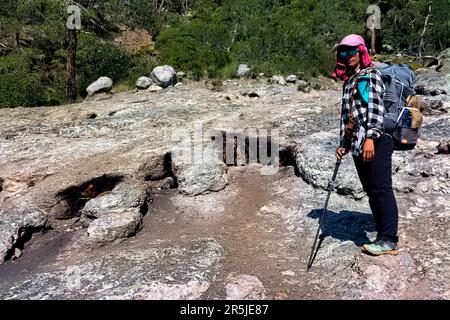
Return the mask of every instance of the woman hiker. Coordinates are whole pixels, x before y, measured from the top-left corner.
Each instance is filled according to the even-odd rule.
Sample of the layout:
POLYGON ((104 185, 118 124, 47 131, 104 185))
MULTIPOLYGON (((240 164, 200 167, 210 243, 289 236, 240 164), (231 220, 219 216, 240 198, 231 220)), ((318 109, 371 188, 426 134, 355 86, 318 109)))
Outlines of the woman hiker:
POLYGON ((397 254, 398 209, 392 186, 392 156, 394 148, 392 137, 383 131, 383 116, 384 110, 383 97, 385 89, 380 72, 374 68, 363 38, 361 36, 352 34, 345 37, 337 46, 337 64, 332 76, 344 80, 342 108, 340 123, 340 145, 336 151, 336 159, 341 159, 347 153, 351 153, 362 185, 369 198, 369 203, 375 222, 377 236, 374 242, 362 245, 362 251, 371 255, 397 254), (365 76, 366 82, 366 91, 359 84, 365 76))

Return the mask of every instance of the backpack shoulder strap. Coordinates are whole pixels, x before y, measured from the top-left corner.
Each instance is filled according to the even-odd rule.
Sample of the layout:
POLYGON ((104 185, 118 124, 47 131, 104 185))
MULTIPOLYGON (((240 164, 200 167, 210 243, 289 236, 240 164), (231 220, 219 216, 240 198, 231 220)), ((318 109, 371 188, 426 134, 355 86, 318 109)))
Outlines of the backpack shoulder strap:
POLYGON ((362 69, 355 82, 355 87, 353 90, 352 95, 357 86, 360 97, 363 101, 364 103, 368 104, 369 100, 370 84, 370 72, 371 72, 373 68, 362 69))

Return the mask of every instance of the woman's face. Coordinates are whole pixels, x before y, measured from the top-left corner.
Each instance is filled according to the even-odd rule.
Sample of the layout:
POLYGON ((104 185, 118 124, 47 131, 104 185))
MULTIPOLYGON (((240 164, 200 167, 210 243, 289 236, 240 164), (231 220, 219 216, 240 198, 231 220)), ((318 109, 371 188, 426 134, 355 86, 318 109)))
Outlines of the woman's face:
POLYGON ((346 66, 352 69, 356 69, 359 66, 360 60, 359 52, 357 48, 351 47, 343 47, 338 50, 338 60, 342 61, 346 66))
POLYGON ((358 67, 360 62, 360 58, 358 52, 357 54, 348 59, 347 65, 351 68, 354 69, 358 67))

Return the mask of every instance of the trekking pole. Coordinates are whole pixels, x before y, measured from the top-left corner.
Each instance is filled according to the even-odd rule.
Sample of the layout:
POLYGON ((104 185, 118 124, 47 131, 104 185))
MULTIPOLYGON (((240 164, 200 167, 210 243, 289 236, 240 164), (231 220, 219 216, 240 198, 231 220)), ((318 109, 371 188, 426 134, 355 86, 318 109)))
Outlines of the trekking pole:
POLYGON ((310 256, 307 267, 307 272, 311 268, 314 258, 315 249, 316 245, 320 232, 323 219, 324 216, 326 212, 330 196, 333 189, 334 184, 338 171, 339 167, 341 163, 341 159, 337 160, 332 178, 328 185, 327 190, 328 188, 328 194, 326 200, 325 205, 319 220, 319 226, 316 233, 310 256))

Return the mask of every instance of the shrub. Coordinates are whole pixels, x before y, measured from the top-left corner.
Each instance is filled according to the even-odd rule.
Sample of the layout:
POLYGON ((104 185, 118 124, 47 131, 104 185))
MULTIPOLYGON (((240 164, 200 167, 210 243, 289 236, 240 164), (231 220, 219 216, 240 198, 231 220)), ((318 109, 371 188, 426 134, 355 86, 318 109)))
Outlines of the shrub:
POLYGON ((81 96, 86 96, 86 88, 94 81, 103 76, 109 77, 115 82, 122 80, 127 78, 129 70, 133 65, 131 55, 122 50, 114 44, 100 39, 91 34, 82 33, 79 37, 78 42, 76 66, 78 91, 81 96))
POLYGON ((145 76, 149 77, 152 71, 157 65, 157 64, 152 55, 145 52, 139 52, 134 54, 132 58, 132 66, 128 72, 127 78, 125 82, 128 86, 134 88, 137 80, 140 77, 145 76))
POLYGON ((37 71, 32 69, 31 64, 31 52, 23 52, 11 55, 0 57, 0 108, 21 106, 30 107, 45 104, 45 89, 40 80, 40 75, 37 71))
POLYGON ((160 53, 159 60, 161 64, 167 64, 172 65, 175 69, 191 71, 194 77, 198 79, 204 76, 210 76, 214 77, 218 74, 218 70, 224 67, 232 61, 230 54, 226 49, 226 36, 228 32, 225 27, 204 22, 200 20, 195 20, 188 23, 183 24, 177 28, 166 29, 157 37, 157 49, 160 53))

